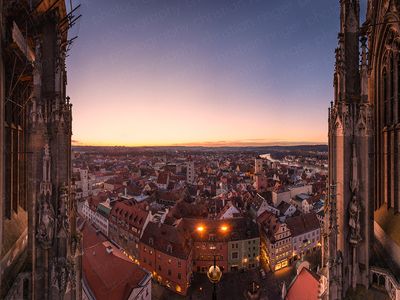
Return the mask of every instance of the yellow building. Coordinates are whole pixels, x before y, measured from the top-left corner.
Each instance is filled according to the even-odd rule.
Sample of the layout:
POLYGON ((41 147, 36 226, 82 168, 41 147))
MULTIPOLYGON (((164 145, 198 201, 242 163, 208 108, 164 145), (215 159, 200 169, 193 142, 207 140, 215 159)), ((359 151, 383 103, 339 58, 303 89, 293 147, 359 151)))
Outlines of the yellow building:
POLYGON ((291 233, 285 222, 280 222, 276 215, 266 211, 258 217, 257 221, 260 227, 261 255, 263 262, 269 266, 272 271, 275 271, 288 266, 292 257, 293 250, 291 233))

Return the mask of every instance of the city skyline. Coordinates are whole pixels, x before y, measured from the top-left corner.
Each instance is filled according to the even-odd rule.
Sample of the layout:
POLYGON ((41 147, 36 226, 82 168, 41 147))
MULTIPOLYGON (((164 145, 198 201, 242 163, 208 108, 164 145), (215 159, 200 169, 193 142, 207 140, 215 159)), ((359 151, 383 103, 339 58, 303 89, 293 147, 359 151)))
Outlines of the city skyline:
POLYGON ((299 1, 294 4, 289 1, 274 3, 270 1, 225 1, 217 3, 194 1, 175 1, 165 4, 154 1, 121 1, 112 4, 105 1, 84 1, 80 11, 84 15, 76 32, 70 32, 69 36, 79 35, 79 43, 73 46, 71 56, 68 60, 69 93, 74 104, 73 145, 159 146, 172 145, 233 146, 247 146, 279 144, 327 144, 327 106, 332 97, 332 80, 330 75, 334 64, 332 50, 336 43, 338 20, 337 8, 338 4, 326 1, 299 1), (304 14, 304 19, 295 17, 304 14))

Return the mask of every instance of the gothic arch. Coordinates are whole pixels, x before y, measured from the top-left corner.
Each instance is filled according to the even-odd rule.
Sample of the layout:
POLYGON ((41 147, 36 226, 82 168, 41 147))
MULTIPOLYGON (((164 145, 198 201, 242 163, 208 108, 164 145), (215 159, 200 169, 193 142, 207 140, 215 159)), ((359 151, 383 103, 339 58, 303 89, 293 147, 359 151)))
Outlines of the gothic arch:
POLYGON ((378 285, 379 281, 379 277, 377 273, 373 273, 372 276, 372 284, 374 285, 378 285))
POLYGON ((379 278, 378 286, 379 285, 381 287, 385 287, 386 281, 386 279, 384 275, 380 275, 379 278))
POLYGON ((369 55, 370 61, 370 85, 370 90, 372 93, 370 99, 375 108, 375 132, 374 141, 376 152, 376 158, 374 167, 376 176, 374 193, 376 201, 375 205, 376 209, 386 202, 388 207, 393 207, 397 212, 400 208, 398 197, 399 183, 395 181, 399 160, 398 154, 400 149, 397 149, 396 133, 394 128, 398 120, 399 111, 400 82, 399 74, 400 68, 400 64, 398 50, 400 47, 400 35, 399 14, 392 1, 378 1, 376 16, 369 20, 369 31, 370 51, 369 55))

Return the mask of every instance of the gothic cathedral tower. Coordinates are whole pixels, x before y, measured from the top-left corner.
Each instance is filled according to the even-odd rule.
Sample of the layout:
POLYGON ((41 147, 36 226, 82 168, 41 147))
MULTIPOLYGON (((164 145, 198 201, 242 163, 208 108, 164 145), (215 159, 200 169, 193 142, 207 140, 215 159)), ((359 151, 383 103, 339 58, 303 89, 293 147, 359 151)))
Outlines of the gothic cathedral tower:
POLYGON ((373 172, 373 138, 372 107, 369 102, 368 95, 368 66, 366 44, 366 39, 361 36, 360 27, 360 12, 359 0, 340 0, 340 32, 338 36, 338 46, 336 50, 336 60, 334 78, 334 98, 329 111, 329 196, 325 206, 325 224, 323 242, 323 262, 328 280, 327 299, 343 299, 349 289, 354 289, 359 285, 369 288, 369 265, 373 235, 373 204, 372 200, 373 172), (360 56, 360 41, 361 43, 361 59, 360 56))
MULTIPOLYGON (((65 32, 69 25, 62 26, 63 18, 59 15, 65 15, 65 3, 49 11, 38 20, 38 27, 41 34, 36 37, 35 44, 36 67, 33 72, 33 83, 32 100, 28 121, 28 148, 34 158, 27 169, 33 171, 30 177, 28 200, 32 205, 28 220, 30 227, 36 229, 30 231, 28 252, 32 257, 32 291, 34 299, 78 299, 79 287, 77 276, 77 266, 76 255, 79 239, 76 230, 76 208, 74 196, 74 187, 71 181, 71 164, 72 106, 66 93, 65 45, 66 39, 65 32)), ((49 10, 44 5, 43 10, 49 10)))
POLYGON ((66 92, 67 77, 66 64, 67 51, 72 40, 68 38, 68 30, 76 20, 72 6, 67 12, 66 2, 57 0, 10 0, 0 1, 0 136, 4 148, 0 152, 0 277, 1 281, 0 298, 44 300, 57 299, 81 299, 80 260, 80 235, 76 228, 76 206, 74 194, 74 185, 71 179, 71 158, 72 106, 66 92))

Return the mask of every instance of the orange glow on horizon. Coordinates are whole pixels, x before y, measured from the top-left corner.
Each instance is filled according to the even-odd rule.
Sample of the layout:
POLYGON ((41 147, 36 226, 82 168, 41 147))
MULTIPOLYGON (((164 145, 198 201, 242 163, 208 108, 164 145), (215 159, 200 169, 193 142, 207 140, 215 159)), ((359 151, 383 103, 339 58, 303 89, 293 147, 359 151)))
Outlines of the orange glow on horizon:
MULTIPOLYGON (((99 77, 86 76, 83 81, 75 82, 74 76, 70 75, 74 88, 70 93, 73 109, 73 144, 91 146, 254 146, 297 144, 327 144, 326 106, 305 106, 300 98, 289 106, 283 106, 279 95, 255 96, 252 91, 244 86, 237 87, 222 81, 217 88, 210 84, 209 74, 199 75, 192 74, 186 78, 176 78, 170 74, 160 74, 132 73, 129 69, 129 81, 125 77, 118 80, 109 74, 122 74, 119 68, 111 66, 107 73, 99 77)), ((97 70, 103 74, 104 69, 97 70)))
POLYGON ((127 143, 123 141, 105 141, 107 140, 99 141, 92 140, 87 141, 75 140, 73 138, 72 143, 73 146, 106 146, 129 147, 172 147, 176 146, 197 147, 251 147, 274 146, 285 146, 308 145, 327 145, 327 140, 320 139, 300 141, 302 140, 285 141, 283 140, 266 140, 263 142, 260 138, 258 142, 250 140, 205 141, 201 141, 195 142, 191 141, 183 142, 185 141, 179 142, 175 141, 171 142, 153 141, 149 142, 127 143))

